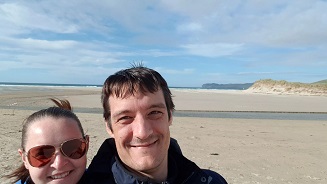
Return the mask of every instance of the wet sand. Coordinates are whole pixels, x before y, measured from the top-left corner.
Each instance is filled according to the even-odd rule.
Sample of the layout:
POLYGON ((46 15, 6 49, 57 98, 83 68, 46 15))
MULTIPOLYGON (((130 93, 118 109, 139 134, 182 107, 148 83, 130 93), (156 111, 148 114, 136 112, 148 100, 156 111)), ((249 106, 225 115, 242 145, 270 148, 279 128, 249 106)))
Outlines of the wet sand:
MULTIPOLYGON (((320 121, 302 120, 236 119, 180 117, 175 117, 171 129, 171 136, 177 139, 182 149, 184 155, 203 168, 208 168, 218 172, 230 183, 327 183, 327 120, 320 121)), ((101 113, 100 88, 61 88, 29 87, 13 88, 0 90, 0 112, 1 122, 0 127, 1 135, 1 175, 8 173, 21 163, 17 150, 20 146, 21 132, 21 124, 24 119, 36 110, 53 105, 47 98, 53 97, 69 99, 74 108, 88 109, 93 113, 77 112, 85 130, 90 136, 91 146, 88 155, 89 163, 104 139, 108 138, 101 113)), ((266 94, 258 94, 241 91, 201 90, 194 90, 172 89, 177 112, 181 110, 202 111, 236 111, 311 112, 327 113, 327 96, 319 96, 282 95, 266 94)), ((0 183, 9 183, 1 178, 0 183)))

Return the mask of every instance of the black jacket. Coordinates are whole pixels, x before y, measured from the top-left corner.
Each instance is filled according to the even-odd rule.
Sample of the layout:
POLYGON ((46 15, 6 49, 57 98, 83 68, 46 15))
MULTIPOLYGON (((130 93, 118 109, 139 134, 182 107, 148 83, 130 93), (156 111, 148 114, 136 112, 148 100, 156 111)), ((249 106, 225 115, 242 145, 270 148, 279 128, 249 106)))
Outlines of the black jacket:
MULTIPOLYGON (((114 139, 110 138, 105 140, 96 154, 87 170, 87 179, 88 183, 105 184, 111 183, 124 184, 152 184, 153 182, 149 181, 148 178, 141 178, 137 176, 125 169, 118 156, 115 144, 114 139)), ((197 165, 183 156, 177 143, 175 139, 171 139, 171 141, 168 153, 168 176, 167 181, 161 183, 170 184, 194 184, 202 183, 209 184, 228 184, 223 177, 217 173, 209 170, 200 169, 197 165)))

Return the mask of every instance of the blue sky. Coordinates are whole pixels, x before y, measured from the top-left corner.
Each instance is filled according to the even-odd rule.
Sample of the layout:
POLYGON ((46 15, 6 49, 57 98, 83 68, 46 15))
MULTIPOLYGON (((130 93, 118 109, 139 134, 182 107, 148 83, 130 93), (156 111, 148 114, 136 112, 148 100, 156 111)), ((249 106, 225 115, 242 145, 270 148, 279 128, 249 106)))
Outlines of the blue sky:
POLYGON ((130 66, 130 63, 142 61, 145 65, 158 71, 165 77, 169 85, 175 87, 200 87, 205 83, 247 83, 262 79, 286 80, 293 82, 312 82, 327 79, 327 0, 246 0, 197 0, 159 0, 155 1, 145 0, 121 0, 117 1, 101 0, 94 1, 74 0, 49 0, 45 1, 35 0, 24 1, 12 0, 0 0, 0 81, 5 82, 65 83, 86 84, 102 84, 107 77, 117 71, 130 66))

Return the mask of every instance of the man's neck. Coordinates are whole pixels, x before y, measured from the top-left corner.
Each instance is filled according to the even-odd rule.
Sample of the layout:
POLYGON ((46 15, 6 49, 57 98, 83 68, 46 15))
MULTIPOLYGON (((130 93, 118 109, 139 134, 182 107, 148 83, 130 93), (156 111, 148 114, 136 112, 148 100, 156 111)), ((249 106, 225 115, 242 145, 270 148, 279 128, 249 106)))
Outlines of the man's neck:
POLYGON ((145 181, 150 181, 156 183, 160 183, 166 181, 166 180, 168 176, 168 157, 164 162, 157 167, 150 170, 142 171, 137 171, 129 167, 125 164, 119 159, 120 165, 131 174, 136 178, 138 178, 138 180, 145 181))

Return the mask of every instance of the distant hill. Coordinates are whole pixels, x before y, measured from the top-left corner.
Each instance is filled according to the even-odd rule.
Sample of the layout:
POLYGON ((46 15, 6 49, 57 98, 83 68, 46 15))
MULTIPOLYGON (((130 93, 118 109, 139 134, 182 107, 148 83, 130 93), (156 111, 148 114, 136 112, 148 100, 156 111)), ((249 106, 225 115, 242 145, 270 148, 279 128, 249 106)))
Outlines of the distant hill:
POLYGON ((288 82, 284 80, 277 81, 275 80, 270 79, 266 79, 264 80, 260 80, 255 82, 251 87, 247 89, 247 91, 256 93, 277 94, 291 94, 310 95, 327 95, 327 83, 320 81, 313 83, 288 82))
POLYGON ((249 87, 253 85, 253 83, 236 84, 225 84, 209 83, 205 83, 207 84, 203 84, 202 87, 204 89, 226 89, 243 90, 248 89, 249 87))
POLYGON ((313 84, 327 84, 327 79, 325 80, 323 80, 312 83, 313 84))

